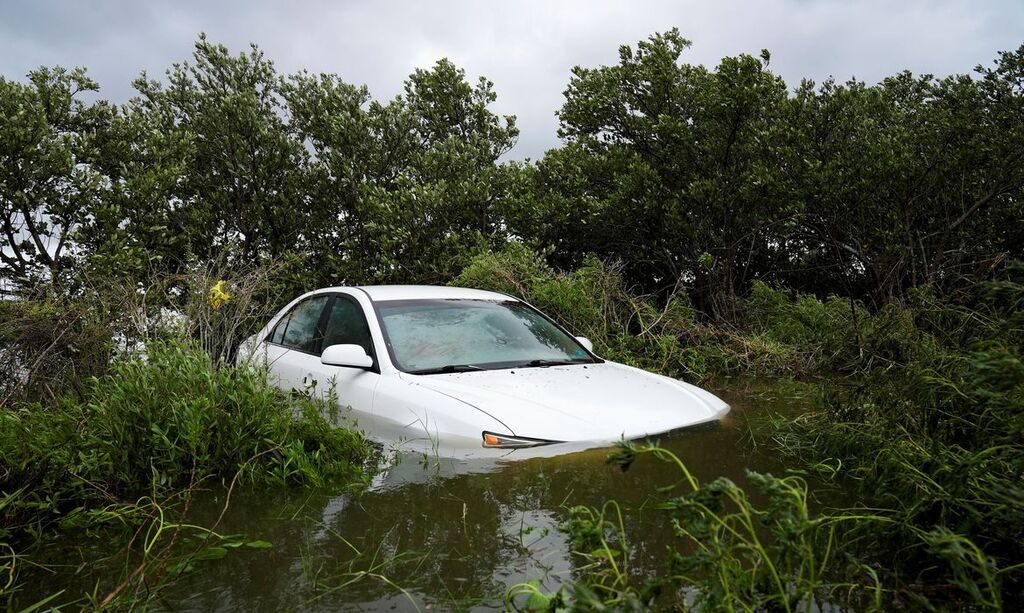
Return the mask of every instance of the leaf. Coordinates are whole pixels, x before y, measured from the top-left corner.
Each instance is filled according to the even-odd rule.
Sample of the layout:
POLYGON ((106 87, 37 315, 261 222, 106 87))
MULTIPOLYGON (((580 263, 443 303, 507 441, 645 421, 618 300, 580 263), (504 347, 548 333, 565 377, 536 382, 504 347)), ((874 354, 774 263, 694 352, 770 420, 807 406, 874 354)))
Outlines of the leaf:
POLYGON ((247 541, 244 546, 255 549, 269 549, 275 547, 271 542, 262 540, 255 540, 251 541, 247 541))
POLYGON ((220 559, 226 556, 229 550, 226 547, 215 546, 213 547, 209 547, 202 550, 194 556, 193 560, 197 561, 204 560, 211 560, 220 559))

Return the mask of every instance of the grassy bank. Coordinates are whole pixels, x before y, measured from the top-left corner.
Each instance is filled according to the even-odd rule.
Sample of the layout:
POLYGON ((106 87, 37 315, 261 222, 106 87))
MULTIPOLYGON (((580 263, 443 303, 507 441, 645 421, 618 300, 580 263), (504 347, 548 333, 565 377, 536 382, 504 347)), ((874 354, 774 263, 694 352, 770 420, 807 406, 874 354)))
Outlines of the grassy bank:
POLYGON ((232 547, 269 545, 257 540, 217 532, 217 526, 194 526, 187 519, 192 493, 206 487, 244 487, 358 485, 366 482, 363 467, 371 452, 371 446, 355 432, 333 427, 324 417, 327 406, 309 399, 287 396, 267 384, 265 373, 216 363, 194 343, 154 341, 145 346, 145 355, 116 361, 105 374, 89 379, 81 393, 62 394, 54 403, 22 402, 0 412, 0 541, 7 557, 0 561, 4 574, 12 578, 0 598, 17 600, 17 579, 36 543, 70 534, 123 540, 133 562, 123 577, 97 588, 90 605, 137 605, 154 598, 161 585, 207 560, 222 556, 232 547))

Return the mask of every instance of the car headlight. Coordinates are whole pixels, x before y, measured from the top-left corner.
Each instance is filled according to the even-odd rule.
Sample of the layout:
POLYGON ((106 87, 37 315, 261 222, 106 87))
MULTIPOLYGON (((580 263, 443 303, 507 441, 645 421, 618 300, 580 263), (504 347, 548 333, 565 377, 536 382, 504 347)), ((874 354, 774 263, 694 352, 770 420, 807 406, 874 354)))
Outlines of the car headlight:
POLYGON ((563 442, 559 441, 497 434, 485 431, 482 434, 483 441, 482 446, 488 448, 517 448, 532 447, 563 442))

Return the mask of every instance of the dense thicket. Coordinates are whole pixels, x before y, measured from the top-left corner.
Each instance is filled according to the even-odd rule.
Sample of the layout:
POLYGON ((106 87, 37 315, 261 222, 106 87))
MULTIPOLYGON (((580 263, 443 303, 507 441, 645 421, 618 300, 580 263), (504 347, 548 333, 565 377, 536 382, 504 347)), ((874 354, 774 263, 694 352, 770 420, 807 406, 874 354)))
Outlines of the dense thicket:
POLYGON ((692 283, 699 306, 709 309, 708 300, 745 291, 753 279, 772 279, 819 293, 835 292, 885 303, 920 283, 946 283, 1020 252, 1020 200, 1024 169, 1024 90, 1024 48, 1000 56, 994 68, 979 68, 976 77, 956 76, 943 79, 901 73, 871 87, 861 82, 813 84, 805 81, 790 95, 781 79, 769 71, 769 54, 724 59, 715 71, 679 63, 688 43, 674 31, 621 50, 618 66, 574 70, 560 115, 566 147, 550 153, 538 166, 537 207, 523 207, 534 222, 526 235, 557 246, 561 262, 591 251, 625 260, 630 280, 647 289, 670 288, 679 278, 692 283))
POLYGON ((807 484, 800 478, 752 474, 746 489, 768 499, 757 504, 728 479, 652 494, 660 503, 649 506, 672 514, 677 530, 658 544, 671 547, 674 562, 641 580, 625 576, 631 554, 613 504, 593 509, 573 509, 564 528, 587 563, 576 585, 550 596, 531 583, 512 592, 536 597, 524 608, 594 610, 602 603, 630 610, 631 604, 670 608, 689 586, 696 586, 699 603, 710 610, 804 610, 809 603, 851 604, 855 610, 888 610, 897 606, 996 609, 1022 599, 1024 543, 1014 535, 1024 533, 1024 358, 1024 267, 1014 263, 998 279, 964 288, 956 305, 921 287, 903 302, 874 311, 835 296, 826 300, 754 283, 733 324, 707 324, 679 293, 665 303, 628 291, 619 269, 592 258, 574 272, 557 272, 520 244, 495 253, 477 257, 456 282, 521 295, 574 330, 589 336, 602 356, 691 381, 737 373, 773 376, 795 375, 824 380, 821 408, 796 418, 771 416, 753 430, 755 438, 772 439, 775 452, 787 455, 795 468, 838 483, 856 497, 856 508, 811 511, 807 484), (782 583, 769 580, 778 570, 782 583))
POLYGON ((29 83, 0 79, 0 194, 4 234, 2 277, 23 288, 44 277, 72 290, 80 273, 123 279, 179 272, 190 264, 228 260, 253 265, 297 254, 316 262, 303 282, 310 285, 332 281, 442 281, 454 275, 468 250, 505 239, 501 217, 494 212, 508 194, 512 169, 497 162, 514 144, 517 134, 513 118, 495 116, 487 107, 496 98, 490 81, 467 84, 464 73, 445 59, 408 77, 404 94, 386 103, 371 100, 366 88, 350 85, 333 75, 280 75, 257 48, 236 56, 200 38, 192 62, 171 67, 162 83, 143 75, 134 82, 138 95, 123 106, 83 101, 83 94, 98 89, 82 70, 42 69, 29 75, 29 83))
POLYGON ((192 61, 173 66, 162 80, 136 78, 137 96, 122 106, 96 99, 97 85, 80 69, 42 68, 23 81, 0 78, 0 201, 4 235, 0 272, 10 290, 44 278, 71 292, 86 271, 94 277, 142 278, 211 262, 256 264, 296 256, 310 260, 297 284, 448 281, 475 253, 516 239, 547 252, 550 264, 573 269, 590 254, 621 261, 628 285, 664 296, 678 285, 685 287, 699 311, 718 317, 759 278, 819 294, 837 293, 879 305, 904 297, 909 288, 928 283, 950 291, 1022 254, 1021 199, 1024 175, 1024 48, 1000 54, 992 65, 941 79, 902 73, 877 83, 804 82, 792 90, 770 70, 769 54, 724 58, 715 69, 683 63, 688 42, 674 30, 621 49, 618 65, 573 69, 560 115, 563 144, 535 162, 503 162, 518 137, 514 117, 499 117, 490 108, 497 94, 489 81, 468 82, 464 72, 445 60, 409 76, 402 94, 389 101, 373 100, 367 90, 329 74, 281 75, 256 47, 237 55, 200 37, 192 61))

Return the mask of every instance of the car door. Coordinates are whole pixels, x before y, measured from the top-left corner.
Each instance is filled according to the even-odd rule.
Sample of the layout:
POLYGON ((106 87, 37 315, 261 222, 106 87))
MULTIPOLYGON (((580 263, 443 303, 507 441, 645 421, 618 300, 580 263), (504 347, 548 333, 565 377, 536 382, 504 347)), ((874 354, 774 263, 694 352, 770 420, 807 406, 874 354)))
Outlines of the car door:
POLYGON ((378 361, 363 307, 353 298, 345 294, 335 294, 328 305, 321 323, 322 333, 315 356, 303 356, 304 367, 302 378, 307 389, 326 396, 334 396, 340 408, 350 407, 356 419, 370 415, 372 410, 375 390, 381 378, 378 361), (373 360, 373 366, 365 368, 326 365, 320 362, 319 355, 325 348, 337 344, 349 344, 360 345, 373 360))
POLYGON ((331 299, 330 295, 314 295, 296 304, 277 324, 265 343, 268 369, 272 382, 283 390, 303 390, 306 384, 302 380, 308 368, 308 358, 312 356, 319 362, 319 355, 320 321, 331 299))

